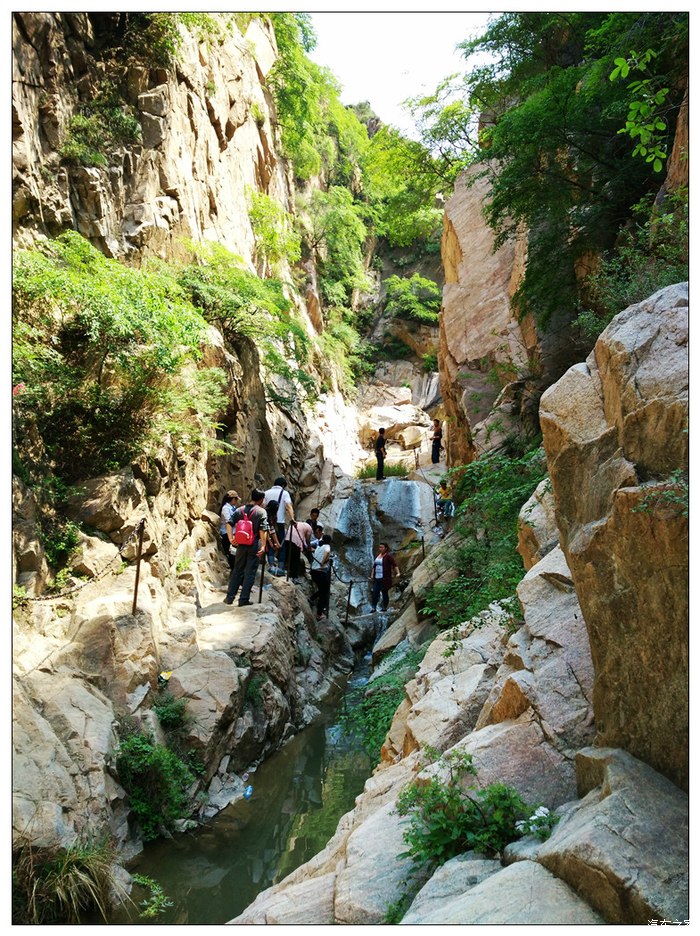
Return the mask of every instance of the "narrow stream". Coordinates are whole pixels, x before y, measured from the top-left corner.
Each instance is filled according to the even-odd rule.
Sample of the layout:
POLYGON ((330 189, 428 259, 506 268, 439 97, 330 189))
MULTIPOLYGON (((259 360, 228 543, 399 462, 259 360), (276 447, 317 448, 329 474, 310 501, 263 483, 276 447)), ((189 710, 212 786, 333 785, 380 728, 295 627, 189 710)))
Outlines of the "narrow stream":
POLYGON ((372 769, 369 760, 352 738, 345 735, 338 724, 338 716, 351 693, 368 681, 370 655, 357 665, 346 686, 344 695, 326 708, 318 722, 303 730, 250 774, 248 782, 253 786, 253 795, 226 808, 199 830, 148 844, 128 870, 155 879, 174 905, 151 920, 142 918, 132 911, 132 919, 114 918, 110 923, 199 924, 222 924, 240 914, 261 891, 274 884, 321 851, 335 832, 340 817, 351 809, 372 769))

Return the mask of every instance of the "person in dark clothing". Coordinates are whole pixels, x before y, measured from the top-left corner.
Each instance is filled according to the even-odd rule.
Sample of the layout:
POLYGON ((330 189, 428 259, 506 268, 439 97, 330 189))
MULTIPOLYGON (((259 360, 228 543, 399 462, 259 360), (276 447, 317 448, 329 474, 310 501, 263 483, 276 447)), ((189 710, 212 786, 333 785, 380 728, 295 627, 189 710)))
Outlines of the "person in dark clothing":
POLYGON ((227 528, 228 521, 240 502, 240 498, 235 490, 230 490, 225 493, 219 512, 220 518, 220 543, 222 551, 226 557, 231 571, 233 570, 234 560, 234 556, 231 551, 231 547, 233 542, 229 535, 227 528))
POLYGON ((319 619, 329 616, 329 607, 331 576, 331 538, 330 534, 324 534, 313 552, 311 564, 311 576, 317 590, 317 612, 319 619))
POLYGON ((371 587, 371 611, 376 612, 379 599, 381 593, 381 610, 386 612, 389 601, 389 590, 392 584, 392 576, 395 569, 398 575, 398 566, 386 543, 379 543, 378 553, 373 562, 372 572, 370 577, 371 587))
POLYGON ((375 443, 375 450, 377 461, 376 480, 384 480, 384 463, 386 452, 385 429, 380 427, 378 436, 375 443))
POLYGON ((230 536, 233 540, 236 523, 246 517, 252 522, 254 542, 249 545, 237 545, 234 567, 231 574, 226 597, 223 602, 229 605, 233 603, 239 588, 241 588, 239 606, 251 605, 250 597, 259 560, 264 554, 267 541, 268 524, 267 513, 262 505, 265 498, 265 492, 253 488, 249 505, 236 509, 227 525, 230 536))
POLYGON ((440 460, 440 451, 442 447, 442 430, 440 421, 434 418, 433 423, 432 450, 432 457, 431 455, 432 464, 438 464, 440 460))
POLYGON ((309 517, 304 521, 311 526, 314 535, 314 537, 316 533, 316 529, 318 522, 320 514, 320 510, 316 508, 311 509, 309 517))
POLYGON ((277 572, 277 560, 281 546, 276 531, 276 520, 278 508, 278 502, 274 500, 267 502, 264 508, 267 512, 269 529, 268 532, 266 549, 267 551, 267 561, 270 573, 275 576, 277 572))

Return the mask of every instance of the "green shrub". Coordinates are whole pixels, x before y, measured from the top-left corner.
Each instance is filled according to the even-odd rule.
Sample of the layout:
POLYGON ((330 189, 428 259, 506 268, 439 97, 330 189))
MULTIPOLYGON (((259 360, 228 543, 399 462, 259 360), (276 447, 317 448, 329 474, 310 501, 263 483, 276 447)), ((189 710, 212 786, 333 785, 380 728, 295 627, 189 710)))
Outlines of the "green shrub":
POLYGON ((427 352, 422 356, 422 369, 429 373, 438 371, 438 358, 437 351, 433 351, 427 352))
POLYGON ((86 912, 97 911, 107 923, 107 913, 111 895, 127 896, 119 879, 115 876, 116 860, 114 848, 106 839, 96 841, 79 841, 66 848, 39 848, 29 844, 22 845, 13 853, 12 890, 12 923, 22 925, 79 924, 86 912))
POLYGON ((633 207, 635 222, 623 231, 614 250, 607 253, 597 269, 585 282, 590 306, 580 312, 575 322, 588 338, 596 338, 615 316, 630 305, 640 302, 663 287, 687 280, 689 275, 688 258, 688 193, 683 191, 666 198, 661 213, 654 213, 650 196, 633 207))
POLYGON ((128 804, 137 819, 145 840, 156 839, 163 828, 171 828, 176 820, 186 816, 188 809, 188 789, 195 778, 188 766, 172 751, 154 741, 152 737, 142 733, 134 733, 122 740, 117 751, 116 764, 120 782, 128 795, 128 804))
POLYGON ((186 449, 198 448, 215 433, 214 413, 225 404, 222 371, 196 368, 208 324, 200 312, 187 300, 171 273, 163 266, 135 270, 105 257, 75 232, 68 232, 36 249, 16 252, 14 270, 13 368, 16 380, 26 387, 14 400, 17 443, 33 424, 38 428, 56 475, 71 481, 94 476, 124 464, 151 445, 161 445, 166 431, 175 432, 186 449))
POLYGON ((387 299, 386 306, 387 313, 404 319, 416 321, 422 324, 436 325, 439 320, 439 312, 442 300, 442 289, 438 284, 415 273, 409 278, 394 276, 389 277, 385 283, 387 299))
POLYGON ((300 259, 300 237, 293 228, 291 216, 287 214, 279 203, 264 193, 248 188, 246 192, 248 203, 248 211, 255 241, 257 258, 273 267, 284 261, 293 264, 300 259))
POLYGON ((394 664, 383 674, 375 679, 366 687, 359 688, 347 697, 345 710, 339 716, 339 723, 347 733, 353 736, 369 758, 373 765, 379 761, 381 749, 398 707, 405 697, 405 683, 412 678, 427 650, 427 644, 422 648, 397 658, 394 664))
MULTIPOLYGON (((384 477, 406 477, 410 472, 410 468, 403 462, 397 462, 396 464, 384 464, 384 477)), ((377 467, 376 462, 372 462, 357 470, 355 477, 359 479, 368 479, 375 478, 377 467)))
POLYGON ((398 797, 396 810, 400 816, 409 816, 409 827, 404 833, 404 839, 409 847, 405 854, 419 864, 440 865, 456 855, 472 850, 492 856, 501 853, 507 844, 519 838, 522 833, 517 824, 526 820, 532 812, 532 808, 526 804, 516 790, 501 783, 495 783, 483 788, 473 786, 465 787, 464 777, 476 774, 471 755, 465 752, 449 751, 438 760, 438 766, 447 771, 447 780, 432 776, 426 780, 418 779, 407 786, 398 797))
POLYGON ((522 455, 490 454, 451 472, 456 512, 454 529, 458 532, 460 545, 454 549, 452 560, 458 576, 450 583, 433 585, 427 590, 425 611, 433 616, 440 628, 457 627, 486 608, 493 602, 511 597, 524 573, 521 556, 517 553, 517 519, 522 506, 545 475, 546 469, 542 448, 534 448, 522 455))
POLYGON ((261 706, 263 701, 262 688, 269 680, 268 674, 256 674, 251 677, 246 687, 245 696, 245 701, 255 707, 261 706))
POLYGON ((43 537, 43 543, 47 561, 54 571, 60 569, 68 560, 80 541, 80 527, 72 521, 55 519, 51 522, 45 521, 44 525, 48 528, 43 537))
POLYGON ((190 721, 186 712, 188 701, 187 697, 175 698, 169 690, 160 690, 158 697, 152 706, 164 730, 169 733, 181 733, 190 721))
POLYGON ((144 908, 139 914, 141 918, 151 919, 164 912, 169 908, 173 906, 173 901, 169 899, 163 890, 160 884, 152 878, 141 874, 134 874, 133 879, 134 883, 149 891, 149 896, 144 898, 140 901, 140 905, 144 908))

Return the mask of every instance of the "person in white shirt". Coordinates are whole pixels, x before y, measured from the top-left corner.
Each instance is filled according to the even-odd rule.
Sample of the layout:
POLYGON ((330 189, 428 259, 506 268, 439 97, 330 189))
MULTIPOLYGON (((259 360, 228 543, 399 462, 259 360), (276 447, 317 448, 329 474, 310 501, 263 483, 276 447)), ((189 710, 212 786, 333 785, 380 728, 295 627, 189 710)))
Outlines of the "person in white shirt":
POLYGON ((386 612, 389 601, 389 590, 392 584, 393 571, 399 572, 397 563, 390 551, 387 543, 381 542, 378 548, 378 554, 374 559, 370 578, 371 590, 370 600, 372 613, 376 611, 381 595, 381 610, 386 612))
POLYGON ((227 525, 233 513, 240 504, 240 498, 235 490, 229 490, 224 496, 219 512, 220 516, 220 538, 221 548, 227 559, 230 569, 233 570, 234 560, 234 554, 231 553, 232 542, 227 531, 227 525))
POLYGON ((286 490, 288 482, 285 477, 278 477, 275 481, 273 486, 265 492, 264 507, 269 501, 276 500, 278 504, 276 527, 277 537, 281 547, 277 560, 278 570, 282 570, 285 566, 286 552, 285 536, 286 528, 286 523, 294 521, 294 512, 290 493, 286 490))

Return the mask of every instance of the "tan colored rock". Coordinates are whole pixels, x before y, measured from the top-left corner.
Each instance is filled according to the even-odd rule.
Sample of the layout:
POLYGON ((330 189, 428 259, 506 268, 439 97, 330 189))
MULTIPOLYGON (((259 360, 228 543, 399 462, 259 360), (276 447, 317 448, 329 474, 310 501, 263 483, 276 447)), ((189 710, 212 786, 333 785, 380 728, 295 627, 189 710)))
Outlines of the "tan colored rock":
POLYGON ((593 670, 588 635, 571 577, 562 552, 557 546, 529 571, 516 590, 526 623, 509 640, 504 659, 477 723, 477 728, 513 719, 530 710, 560 752, 571 758, 576 749, 592 742, 594 735, 592 706, 593 670))
POLYGON ((212 759, 209 755, 213 736, 222 724, 229 724, 237 716, 242 704, 243 689, 236 665, 225 652, 204 650, 200 652, 188 662, 173 671, 168 683, 168 688, 175 698, 187 697, 187 709, 188 723, 185 727, 187 742, 206 754, 206 764, 212 759))
POLYGON ((604 922, 577 894, 573 888, 564 883, 540 865, 531 861, 521 861, 488 876, 480 882, 456 895, 437 902, 433 909, 429 903, 424 911, 409 912, 402 922, 408 924, 438 925, 473 924, 501 925, 510 924, 533 925, 592 925, 604 922))
POLYGON ((527 572, 559 543, 559 533, 556 522, 554 497, 550 479, 546 477, 538 486, 529 499, 521 508, 518 519, 518 551, 523 559, 523 563, 527 572))
MULTIPOLYGON (((385 405, 374 407, 360 415, 358 426, 359 437, 362 445, 368 448, 375 441, 380 427, 386 428, 385 436, 387 441, 397 438, 399 434, 410 428, 422 427, 427 430, 430 426, 430 420, 427 415, 409 402, 401 405, 385 405)), ((410 389, 408 392, 410 401, 410 389)))
POLYGON ((489 691, 494 670, 484 664, 475 664, 465 671, 455 675, 446 677, 434 683, 429 691, 418 701, 414 703, 406 721, 405 753, 429 745, 442 752, 451 747, 474 728, 489 691))
POLYGON ((501 869, 501 861, 486 858, 474 852, 468 852, 451 859, 438 868, 414 898, 409 909, 400 921, 402 925, 411 925, 420 924, 434 913, 440 914, 444 907, 476 885, 501 869))
POLYGON ((450 420, 450 432, 447 438, 447 464, 460 464, 472 460, 475 453, 472 438, 472 427, 485 418, 499 391, 488 378, 488 372, 495 364, 510 375, 528 371, 528 359, 536 347, 537 339, 532 323, 518 320, 509 306, 523 265, 519 262, 520 248, 516 240, 510 240, 494 252, 494 235, 484 219, 482 209, 489 192, 487 180, 475 178, 475 172, 468 170, 457 177, 453 195, 446 201, 442 249, 445 278, 440 324, 440 381, 447 416, 450 420))
POLYGON ((687 467, 687 284, 666 288, 617 316, 600 337, 586 363, 573 368, 543 395, 540 415, 562 543, 588 629, 595 675, 593 703, 598 745, 622 747, 686 788, 687 784, 688 681, 688 528, 682 508, 683 483, 674 483, 671 476, 687 467))
POLYGON ((263 905, 263 910, 255 911, 256 904, 251 905, 245 912, 229 922, 236 925, 262 924, 279 925, 329 925, 334 923, 333 908, 334 889, 336 874, 331 873, 317 877, 313 877, 291 886, 276 898, 272 895, 263 905))
POLYGON ((97 537, 83 535, 80 538, 80 542, 75 554, 71 556, 70 563, 73 572, 90 577, 100 574, 106 569, 112 570, 117 567, 119 554, 117 548, 112 544, 106 542, 97 537))
POLYGON ((472 754, 478 785, 486 786, 492 783, 504 783, 515 788, 528 803, 545 805, 551 809, 574 798, 576 794, 575 772, 572 760, 562 755, 550 742, 530 712, 525 712, 517 718, 484 727, 471 733, 454 746, 454 750, 462 750, 472 754))
POLYGON ((251 225, 244 210, 246 185, 268 192, 288 205, 289 193, 285 174, 277 169, 276 157, 267 135, 270 125, 269 105, 261 85, 276 56, 273 34, 265 22, 253 21, 244 38, 233 24, 221 30, 220 40, 203 55, 203 46, 195 32, 183 31, 177 74, 156 73, 161 83, 148 86, 149 71, 132 66, 126 79, 130 100, 140 117, 143 145, 126 149, 111 167, 70 167, 58 174, 58 153, 77 105, 76 88, 79 84, 85 97, 95 94, 101 75, 90 67, 89 49, 103 37, 94 35, 93 23, 86 14, 22 14, 13 22, 13 88, 17 192, 27 193, 15 203, 15 219, 24 241, 29 243, 36 233, 63 229, 77 218, 78 230, 111 256, 128 257, 136 251, 144 255, 183 256, 185 238, 217 241, 250 263, 254 247, 251 225), (259 128, 251 112, 254 103, 266 122, 259 128))
POLYGON ((376 811, 351 834, 347 842, 345 867, 339 871, 336 881, 334 914, 336 922, 344 925, 377 924, 382 922, 390 904, 395 902, 400 891, 406 883, 415 877, 410 859, 397 857, 405 848, 403 837, 403 819, 394 812, 394 802, 389 802, 376 811))
POLYGON ((13 686, 13 840, 17 843, 28 840, 38 846, 71 845, 77 838, 76 815, 82 792, 77 767, 47 721, 39 713, 20 685, 13 686))
POLYGON ((582 792, 598 781, 573 812, 568 813, 539 851, 538 861, 572 887, 611 924, 647 924, 653 920, 683 921, 688 919, 688 798, 674 784, 622 750, 590 748, 582 750, 577 757, 577 773, 583 781, 582 792))

